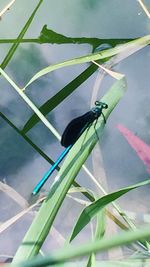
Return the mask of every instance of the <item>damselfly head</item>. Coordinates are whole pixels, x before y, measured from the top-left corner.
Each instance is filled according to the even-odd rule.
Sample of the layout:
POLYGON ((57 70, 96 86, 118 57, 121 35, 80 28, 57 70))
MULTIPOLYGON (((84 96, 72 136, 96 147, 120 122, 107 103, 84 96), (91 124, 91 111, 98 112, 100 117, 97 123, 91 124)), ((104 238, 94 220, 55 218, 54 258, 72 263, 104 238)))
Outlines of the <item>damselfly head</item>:
POLYGON ((108 107, 108 105, 106 103, 98 101, 95 101, 95 105, 102 110, 103 109, 107 109, 108 107))

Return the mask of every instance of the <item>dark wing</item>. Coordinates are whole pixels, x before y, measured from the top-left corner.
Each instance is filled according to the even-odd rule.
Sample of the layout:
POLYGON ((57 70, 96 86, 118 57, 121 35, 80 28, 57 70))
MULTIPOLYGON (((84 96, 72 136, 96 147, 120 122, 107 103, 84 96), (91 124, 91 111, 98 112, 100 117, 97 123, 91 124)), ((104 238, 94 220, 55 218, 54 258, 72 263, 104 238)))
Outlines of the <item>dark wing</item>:
POLYGON ((62 135, 61 141, 61 145, 65 147, 67 147, 75 143, 79 137, 83 132, 89 125, 91 123, 95 120, 95 118, 92 111, 89 111, 83 115, 72 120, 67 126, 64 131, 62 135))

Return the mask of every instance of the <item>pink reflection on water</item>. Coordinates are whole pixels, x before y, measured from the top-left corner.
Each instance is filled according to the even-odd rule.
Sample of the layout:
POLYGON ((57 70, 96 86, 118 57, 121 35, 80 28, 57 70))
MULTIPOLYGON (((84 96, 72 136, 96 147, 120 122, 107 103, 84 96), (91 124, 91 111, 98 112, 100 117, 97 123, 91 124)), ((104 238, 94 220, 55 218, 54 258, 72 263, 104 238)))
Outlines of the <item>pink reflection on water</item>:
POLYGON ((127 128, 120 124, 119 124, 116 126, 122 134, 126 139, 131 146, 136 152, 139 157, 144 163, 147 167, 147 172, 150 173, 150 146, 143 141, 138 137, 136 136, 130 131, 127 128))

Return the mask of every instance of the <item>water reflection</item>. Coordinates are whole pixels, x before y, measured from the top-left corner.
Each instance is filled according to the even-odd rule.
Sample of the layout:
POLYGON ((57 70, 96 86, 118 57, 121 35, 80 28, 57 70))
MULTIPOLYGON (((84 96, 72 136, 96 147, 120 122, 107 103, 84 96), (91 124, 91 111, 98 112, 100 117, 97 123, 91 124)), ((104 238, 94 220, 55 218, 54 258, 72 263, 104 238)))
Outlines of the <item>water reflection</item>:
MULTIPOLYGON (((111 189, 115 189, 119 187, 134 183, 147 177, 146 171, 142 164, 117 131, 115 125, 120 122, 133 131, 136 131, 140 137, 148 143, 149 141, 149 85, 150 53, 149 46, 119 64, 115 69, 125 74, 127 78, 129 90, 114 111, 109 119, 107 123, 102 142, 104 164, 107 170, 108 182, 111 189)), ((138 16, 140 8, 136 0, 131 6, 131 0, 122 1, 118 0, 114 1, 71 0, 61 1, 56 0, 51 2, 51 7, 48 0, 44 2, 29 30, 26 37, 37 38, 44 24, 48 24, 48 28, 67 36, 107 38, 134 38, 149 33, 149 22, 144 13, 138 16)), ((0 118, 0 175, 1 179, 5 178, 9 185, 13 185, 16 190, 26 197, 31 191, 36 183, 49 168, 49 164, 41 157, 12 129, 0 118)), ((88 44, 80 45, 49 45, 21 44, 17 50, 11 62, 6 70, 11 76, 20 86, 24 86, 33 74, 47 65, 71 58, 83 55, 91 52, 91 48, 88 44)), ((91 94, 96 75, 95 73, 90 79, 83 84, 73 94, 73 96, 69 97, 47 117, 61 133, 69 120, 86 112, 89 108, 91 94)), ((35 82, 27 89, 26 93, 37 106, 40 106, 52 96, 83 71, 89 64, 82 66, 75 66, 57 71, 50 74, 35 82)), ((33 113, 2 77, 0 77, 1 92, 0 107, 1 110, 20 130, 33 113)), ((0 38, 16 37, 24 22, 28 17, 28 12, 27 7, 32 10, 35 3, 28 0, 21 4, 17 0, 13 10, 7 14, 0 24, 0 38)), ((28 133, 29 137, 33 140, 49 155, 55 159, 60 152, 61 148, 44 125, 40 123, 28 133)), ((31 217, 20 222, 1 237, 1 250, 3 253, 7 252, 14 253, 17 246, 20 242, 31 221, 31 217), (3 245, 4 240, 9 244, 9 248, 3 245)), ((55 224, 62 234, 67 235, 75 219, 72 212, 77 216, 82 207, 71 201, 66 200, 60 212, 60 216, 56 220, 55 224), (69 214, 69 221, 65 221, 65 218, 69 214), (72 210, 75 204, 75 211, 72 210), (64 225, 61 224, 63 219, 64 225)), ((146 188, 133 192, 132 196, 122 198, 120 201, 123 207, 128 203, 128 208, 133 208, 136 212, 135 199, 140 200, 138 208, 141 212, 146 212, 150 208, 145 204, 149 202, 149 195, 146 188)), ((1 221, 4 219, 3 214, 11 215, 19 210, 18 206, 11 204, 12 200, 8 199, 1 206, 1 221)), ((94 186, 90 184, 89 178, 85 176, 85 173, 81 172, 78 178, 82 185, 94 186)), ((107 77, 103 83, 101 90, 101 95, 107 90, 113 81, 107 77)), ((3 59, 7 52, 9 45, 1 46, 0 58, 3 59)), ((49 247, 54 248, 53 240, 45 248, 49 253, 49 247)), ((88 239, 87 232, 82 234, 83 240, 88 239)), ((87 163, 91 166, 90 159, 87 163)), ((1 200, 4 198, 1 193, 1 200)))

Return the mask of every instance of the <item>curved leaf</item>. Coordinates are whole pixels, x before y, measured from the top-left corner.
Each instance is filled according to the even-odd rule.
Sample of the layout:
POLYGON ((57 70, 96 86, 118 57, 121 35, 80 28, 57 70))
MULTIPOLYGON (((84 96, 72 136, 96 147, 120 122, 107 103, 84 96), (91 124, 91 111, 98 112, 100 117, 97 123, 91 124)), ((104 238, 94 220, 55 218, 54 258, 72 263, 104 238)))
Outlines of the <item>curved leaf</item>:
POLYGON ((141 38, 137 39, 133 41, 127 42, 126 44, 120 45, 114 48, 105 50, 95 53, 80 57, 69 60, 55 64, 49 66, 36 73, 26 85, 24 88, 24 89, 28 86, 33 82, 44 75, 50 73, 50 72, 60 68, 69 66, 77 64, 86 63, 92 61, 98 60, 111 57, 122 52, 124 52, 129 49, 135 49, 135 51, 140 49, 141 47, 145 46, 150 43, 150 35, 148 35, 141 38))
POLYGON ((77 235, 92 219, 97 213, 107 205, 109 204, 123 195, 132 190, 142 186, 146 185, 150 183, 150 179, 143 182, 136 184, 132 186, 127 187, 117 191, 109 194, 101 198, 94 202, 83 210, 73 230, 73 232, 71 236, 70 241, 72 241, 77 235))

